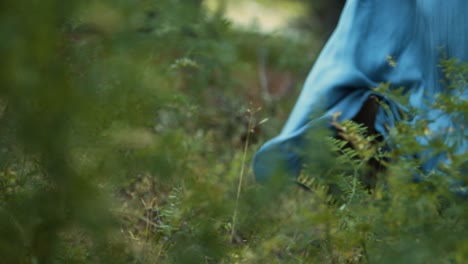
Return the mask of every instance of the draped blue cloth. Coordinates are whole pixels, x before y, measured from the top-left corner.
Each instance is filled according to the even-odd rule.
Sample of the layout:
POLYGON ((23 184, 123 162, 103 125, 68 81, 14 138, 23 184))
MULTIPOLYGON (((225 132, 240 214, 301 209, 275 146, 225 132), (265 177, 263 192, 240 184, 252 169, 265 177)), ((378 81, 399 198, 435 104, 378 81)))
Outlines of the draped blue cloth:
MULTIPOLYGON (((305 83, 302 91, 288 120, 280 134, 263 145, 254 156, 253 167, 256 179, 260 181, 266 180, 279 173, 285 173, 292 177, 298 176, 304 161, 304 149, 308 142, 305 135, 312 129, 324 125, 319 120, 329 120, 334 113, 341 112, 339 120, 352 119, 359 111, 364 103, 371 95, 375 95, 388 105, 390 111, 379 108, 376 115, 375 128, 382 135, 387 136, 386 125, 393 126, 400 117, 399 109, 405 108, 371 89, 389 81, 393 87, 404 87, 409 95, 411 106, 420 109, 426 109, 427 116, 417 116, 415 120, 436 118, 428 127, 433 131, 445 131, 450 127, 455 129, 459 136, 457 143, 457 153, 463 153, 468 147, 463 126, 437 110, 428 108, 426 100, 432 101, 436 93, 444 93, 446 87, 440 82, 444 77, 439 66, 442 55, 464 62, 468 61, 468 0, 348 0, 342 13, 338 26, 320 54, 305 83), (311 114, 318 111, 325 113, 320 117, 311 119, 311 114), (388 57, 394 58, 396 65, 389 64, 388 57)), ((424 164, 424 170, 429 171, 445 157, 441 156, 434 157, 424 164)), ((465 101, 468 97, 468 88, 460 95, 465 101)))

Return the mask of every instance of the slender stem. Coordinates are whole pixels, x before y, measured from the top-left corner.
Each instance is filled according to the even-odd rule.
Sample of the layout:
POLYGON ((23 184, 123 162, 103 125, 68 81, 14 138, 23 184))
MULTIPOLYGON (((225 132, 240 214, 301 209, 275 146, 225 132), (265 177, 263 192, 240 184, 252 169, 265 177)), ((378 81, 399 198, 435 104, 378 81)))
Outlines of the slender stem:
POLYGON ((243 180, 245 170, 245 166, 247 153, 250 137, 251 130, 253 125, 253 120, 254 120, 252 111, 248 111, 250 115, 249 116, 249 121, 247 134, 246 139, 244 146, 243 155, 240 173, 236 197, 235 208, 233 216, 231 234, 231 241, 234 241, 235 231, 235 227, 237 219, 239 202, 243 180))

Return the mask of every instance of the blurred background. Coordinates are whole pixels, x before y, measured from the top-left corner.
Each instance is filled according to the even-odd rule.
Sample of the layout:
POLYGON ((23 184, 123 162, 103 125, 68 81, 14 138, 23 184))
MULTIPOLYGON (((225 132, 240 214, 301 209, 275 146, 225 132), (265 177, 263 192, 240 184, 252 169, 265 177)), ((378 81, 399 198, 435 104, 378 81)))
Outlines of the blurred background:
POLYGON ((230 20, 236 25, 246 30, 257 30, 262 32, 283 34, 287 35, 318 34, 326 38, 331 33, 338 20, 340 13, 345 1, 341 0, 325 1, 306 1, 302 0, 284 1, 271 1, 266 0, 252 1, 241 0, 237 1, 228 0, 224 1, 207 0, 202 3, 211 11, 219 10, 224 13, 225 17, 230 20))

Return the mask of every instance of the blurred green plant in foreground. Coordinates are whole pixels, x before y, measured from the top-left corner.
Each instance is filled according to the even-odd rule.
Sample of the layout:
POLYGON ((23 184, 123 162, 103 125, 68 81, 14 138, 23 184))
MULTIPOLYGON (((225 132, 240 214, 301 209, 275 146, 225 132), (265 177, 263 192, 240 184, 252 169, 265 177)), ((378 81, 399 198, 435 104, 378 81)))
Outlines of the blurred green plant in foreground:
MULTIPOLYGON (((299 180, 313 191, 307 192, 297 189, 282 177, 265 186, 255 185, 247 167, 257 140, 262 140, 280 126, 272 120, 284 119, 297 91, 314 58, 312 51, 322 44, 235 30, 220 14, 207 13, 199 1, 162 0, 154 1, 46 1, 36 2, 5 1, 0 4, 1 67, 0 110, 0 255, 3 263, 420 263, 462 263, 467 260, 468 244, 466 237, 466 204, 450 190, 448 179, 464 179, 462 168, 467 155, 453 156, 451 165, 445 165, 421 184, 409 183, 417 161, 403 159, 403 154, 417 146, 410 140, 424 132, 424 128, 410 129, 403 124, 393 131, 392 140, 405 143, 396 152, 382 153, 377 146, 359 151, 347 149, 342 142, 330 139, 330 156, 312 149, 310 154, 321 158, 309 164, 299 180), (392 160, 371 195, 362 188, 359 177, 367 168, 359 161, 372 158, 392 160), (268 127, 262 125, 265 117, 272 117, 268 127), (345 153, 337 158, 332 153, 338 151, 345 153)), ((466 66, 449 61, 443 66, 451 83, 466 82, 466 66)), ((438 101, 450 112, 465 113, 467 108, 454 98, 445 96, 438 101)), ((352 137, 366 145, 363 129, 351 123, 345 123, 352 137)), ((327 134, 318 131, 310 137, 321 143, 327 134)), ((441 144, 434 147, 441 149, 447 147, 441 144)))

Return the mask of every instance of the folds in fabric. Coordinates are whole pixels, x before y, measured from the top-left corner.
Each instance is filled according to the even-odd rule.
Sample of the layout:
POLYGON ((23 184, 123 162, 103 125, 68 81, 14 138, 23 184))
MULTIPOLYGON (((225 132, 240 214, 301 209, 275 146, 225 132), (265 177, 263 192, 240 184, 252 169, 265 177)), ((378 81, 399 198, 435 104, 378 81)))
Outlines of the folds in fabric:
MULTIPOLYGON (((393 126, 399 118, 399 109, 404 107, 371 90, 381 83, 391 83, 392 87, 403 87, 409 95, 411 106, 418 109, 428 108, 425 102, 433 100, 436 93, 444 93, 445 89, 440 81, 443 77, 439 64, 442 53, 446 56, 464 62, 468 61, 468 22, 466 15, 468 8, 468 0, 394 0, 390 1, 370 0, 349 0, 344 8, 337 28, 321 52, 305 83, 302 91, 284 127, 279 135, 264 144, 255 155, 253 163, 254 173, 258 181, 266 180, 278 173, 285 173, 293 177, 298 176, 303 165, 307 142, 306 135, 309 130, 327 125, 325 121, 336 113, 341 113, 339 120, 351 119, 357 114, 368 97, 373 95, 389 106, 390 112, 379 109, 376 114, 375 129, 386 137, 385 125, 393 126), (313 119, 311 113, 322 112, 320 117, 313 119), (395 64, 387 62, 389 57, 394 58, 395 64)), ((430 124, 431 129, 441 130, 453 125, 449 117, 442 117, 430 124)), ((425 167, 430 171, 442 158, 434 158, 425 167)), ((466 149, 467 143, 464 141, 459 144, 459 153, 466 149)), ((427 109, 428 115, 437 115, 437 110, 427 109)), ((424 119, 429 117, 419 116, 415 118, 424 119)))

